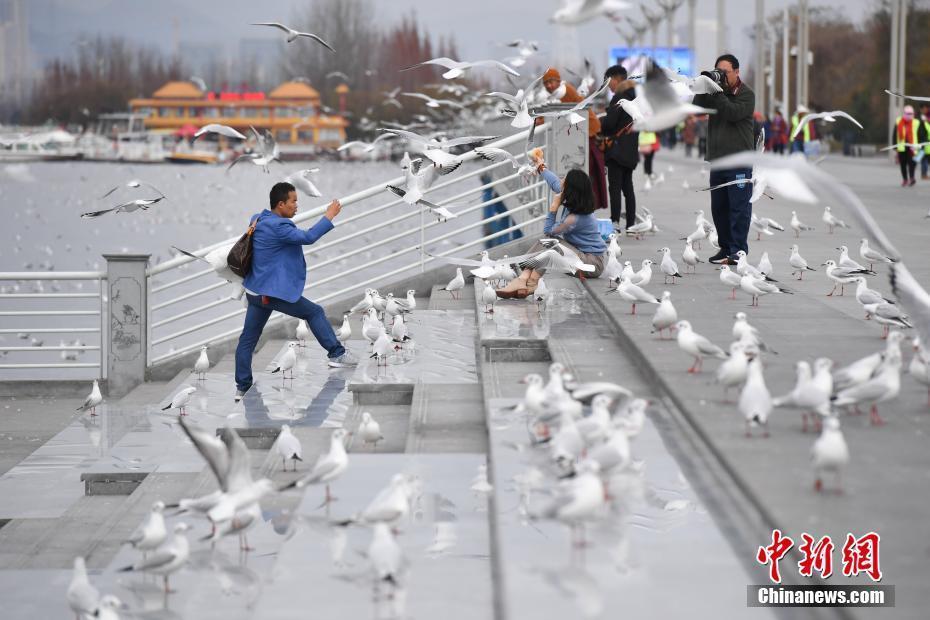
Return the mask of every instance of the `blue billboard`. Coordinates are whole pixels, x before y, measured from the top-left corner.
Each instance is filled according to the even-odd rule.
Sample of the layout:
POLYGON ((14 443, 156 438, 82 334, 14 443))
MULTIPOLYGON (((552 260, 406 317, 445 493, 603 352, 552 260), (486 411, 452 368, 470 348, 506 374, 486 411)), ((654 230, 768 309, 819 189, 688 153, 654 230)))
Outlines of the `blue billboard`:
POLYGON ((661 47, 654 48, 646 46, 634 47, 619 46, 610 48, 610 64, 623 64, 632 75, 642 74, 642 67, 638 66, 640 57, 651 57, 660 65, 687 76, 694 76, 694 51, 688 47, 661 47), (669 53, 671 50, 671 63, 669 53))

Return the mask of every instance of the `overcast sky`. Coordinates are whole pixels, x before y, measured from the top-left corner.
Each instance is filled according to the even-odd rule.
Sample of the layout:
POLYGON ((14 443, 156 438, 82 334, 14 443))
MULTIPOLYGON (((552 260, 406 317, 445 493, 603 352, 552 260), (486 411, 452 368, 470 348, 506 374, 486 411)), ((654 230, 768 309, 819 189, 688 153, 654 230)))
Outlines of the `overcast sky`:
MULTIPOLYGON (((112 34, 117 32, 169 51, 175 39, 227 45, 238 37, 275 37, 272 33, 247 25, 254 21, 286 21, 293 11, 314 0, 197 0, 193 2, 182 0, 28 0, 34 44, 39 55, 88 33, 112 34)), ((387 23, 395 21, 400 15, 414 11, 422 25, 434 36, 454 34, 463 59, 502 58, 509 54, 499 43, 515 38, 538 40, 547 56, 543 61, 556 61, 579 55, 590 57, 600 69, 607 63, 609 47, 623 44, 608 20, 602 19, 572 28, 557 28, 548 22, 549 15, 562 3, 558 0, 372 0, 378 19, 387 23)), ((755 3, 750 0, 726 0, 727 50, 742 58, 747 66, 751 64, 752 44, 748 34, 755 17, 755 3)), ((717 4, 716 0, 697 0, 697 11, 699 22, 699 65, 711 62, 718 51, 713 30, 717 4)), ((829 0, 812 4, 841 8, 853 21, 859 21, 875 7, 879 0, 829 0)), ((789 3, 784 1, 765 0, 766 15, 775 14, 789 3)), ((687 14, 686 4, 676 15, 676 27, 684 28, 687 14)), ((629 13, 642 22, 642 13, 635 7, 629 13)), ((659 44, 665 44, 665 24, 660 29, 659 44)), ((337 49, 348 42, 331 41, 337 49)))

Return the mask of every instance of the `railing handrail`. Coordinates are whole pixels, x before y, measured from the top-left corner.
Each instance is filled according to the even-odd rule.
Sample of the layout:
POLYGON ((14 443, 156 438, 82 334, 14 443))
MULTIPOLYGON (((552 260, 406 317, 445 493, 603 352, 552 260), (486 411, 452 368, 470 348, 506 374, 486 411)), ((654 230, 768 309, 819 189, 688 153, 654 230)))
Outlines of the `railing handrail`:
MULTIPOLYGON (((347 206, 378 194, 384 192, 387 184, 397 185, 404 182, 404 176, 401 175, 338 199, 341 204, 347 206)), ((186 255, 180 255, 172 258, 146 270, 146 276, 154 276, 186 263, 196 260, 186 255)), ((502 148, 519 142, 528 136, 530 129, 526 129, 517 133, 484 145, 488 147, 502 148)), ((329 202, 297 215, 292 220, 296 223, 300 223, 325 212, 329 202)), ((204 256, 212 250, 235 242, 242 234, 203 247, 191 253, 200 256, 204 256)), ((464 163, 478 158, 477 153, 473 150, 459 156, 460 160, 464 163)), ((536 127, 536 132, 545 131, 548 126, 548 122, 536 127)))
POLYGON ((41 272, 27 272, 0 272, 0 280, 101 280, 106 279, 107 275, 104 271, 63 271, 41 272))

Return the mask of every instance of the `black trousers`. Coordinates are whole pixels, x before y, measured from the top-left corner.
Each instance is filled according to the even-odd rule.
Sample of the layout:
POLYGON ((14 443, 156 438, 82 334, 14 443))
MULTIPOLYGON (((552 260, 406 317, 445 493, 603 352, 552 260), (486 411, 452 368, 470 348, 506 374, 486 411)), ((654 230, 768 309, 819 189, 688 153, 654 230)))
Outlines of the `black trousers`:
POLYGON ((633 181, 633 169, 622 166, 612 161, 608 161, 607 168, 608 189, 610 204, 610 218, 612 222, 619 223, 622 209, 621 196, 626 200, 626 228, 636 223, 636 202, 633 181))
POLYGON ((916 163, 914 160, 913 154, 910 148, 905 148, 904 152, 898 152, 898 158, 903 181, 914 180, 916 168, 916 163))
POLYGON ((647 176, 652 176, 653 172, 653 161, 655 153, 653 150, 653 152, 645 153, 643 155, 644 167, 644 171, 647 176))

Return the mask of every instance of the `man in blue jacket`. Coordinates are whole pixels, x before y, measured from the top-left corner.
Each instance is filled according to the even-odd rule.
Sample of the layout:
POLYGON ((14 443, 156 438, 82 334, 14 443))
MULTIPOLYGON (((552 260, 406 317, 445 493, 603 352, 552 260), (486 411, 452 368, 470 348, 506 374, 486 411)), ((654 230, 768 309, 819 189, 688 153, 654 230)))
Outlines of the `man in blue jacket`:
POLYGON ((251 270, 244 282, 248 306, 243 329, 236 351, 236 367, 235 378, 237 386, 236 399, 237 403, 253 383, 251 365, 253 353, 265 325, 272 312, 276 311, 307 321, 311 331, 321 346, 327 350, 329 367, 349 367, 357 365, 357 359, 342 346, 326 316, 323 308, 302 296, 306 280, 306 263, 301 246, 312 244, 335 227, 331 221, 341 212, 341 205, 337 199, 329 205, 323 217, 309 229, 303 230, 297 227, 292 220, 297 211, 297 195, 295 187, 288 182, 275 183, 270 192, 270 207, 252 218, 256 223, 253 235, 253 254, 251 270))

